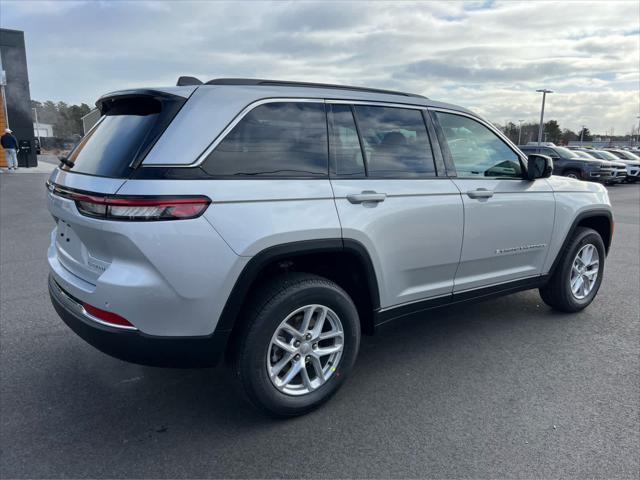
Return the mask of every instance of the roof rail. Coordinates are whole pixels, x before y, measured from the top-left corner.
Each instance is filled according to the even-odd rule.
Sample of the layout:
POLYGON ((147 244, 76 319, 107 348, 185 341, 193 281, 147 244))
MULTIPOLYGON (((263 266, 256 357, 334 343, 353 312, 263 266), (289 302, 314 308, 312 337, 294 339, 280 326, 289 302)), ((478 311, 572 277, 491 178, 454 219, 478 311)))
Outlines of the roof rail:
POLYGON ((365 92, 398 95, 410 97, 416 97, 426 99, 427 97, 421 95, 403 92, 381 89, 331 84, 275 80, 236 78, 221 78, 208 81, 204 85, 242 85, 265 86, 289 86, 296 87, 319 88, 349 90, 365 92))

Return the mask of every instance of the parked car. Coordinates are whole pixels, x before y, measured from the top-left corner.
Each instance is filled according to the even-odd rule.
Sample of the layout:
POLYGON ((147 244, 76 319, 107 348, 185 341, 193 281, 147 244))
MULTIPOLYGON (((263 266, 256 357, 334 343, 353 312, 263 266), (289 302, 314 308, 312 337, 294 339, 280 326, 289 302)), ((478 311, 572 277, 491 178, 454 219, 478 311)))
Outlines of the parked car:
POLYGON ((584 152, 592 157, 604 162, 609 162, 615 173, 615 177, 611 183, 621 183, 627 180, 628 176, 628 165, 612 153, 603 150, 593 149, 577 149, 576 151, 584 152))
POLYGON ((607 149, 606 151, 618 157, 619 161, 623 162, 626 166, 627 172, 627 181, 631 183, 635 183, 638 179, 640 175, 640 156, 635 154, 630 151, 617 149, 607 149))
POLYGON ((203 85, 192 78, 176 87, 126 90, 107 94, 96 102, 103 117, 52 174, 48 183, 48 207, 56 222, 48 252, 50 296, 56 311, 72 330, 100 350, 121 359, 156 366, 209 366, 226 356, 241 388, 254 405, 279 416, 299 415, 316 408, 332 396, 352 372, 362 333, 371 334, 383 323, 438 307, 537 287, 545 303, 562 312, 576 312, 590 305, 599 290, 612 237, 613 220, 607 191, 602 185, 553 176, 550 157, 524 154, 488 121, 463 108, 406 93, 354 87, 260 80, 218 79, 203 85))
POLYGON ((566 176, 572 178, 607 183, 615 182, 619 171, 608 161, 603 161, 592 158, 587 158, 573 150, 564 147, 552 146, 540 146, 524 145, 519 147, 525 154, 540 154, 550 156, 553 160, 554 166, 553 173, 556 175, 566 176))

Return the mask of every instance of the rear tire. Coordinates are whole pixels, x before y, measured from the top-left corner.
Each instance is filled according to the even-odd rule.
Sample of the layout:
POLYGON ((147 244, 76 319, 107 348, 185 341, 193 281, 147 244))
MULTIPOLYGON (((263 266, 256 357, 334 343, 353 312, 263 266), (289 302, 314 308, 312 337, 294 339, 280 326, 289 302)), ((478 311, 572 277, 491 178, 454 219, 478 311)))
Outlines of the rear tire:
POLYGON ((601 285, 604 270, 605 258, 605 250, 604 243, 600 235, 593 229, 582 227, 578 227, 569 243, 561 254, 560 260, 548 283, 539 289, 540 295, 545 303, 555 309, 565 312, 571 313, 579 311, 588 306, 594 299, 601 285))
POLYGON ((243 391, 254 406, 273 415, 289 417, 305 414, 326 402, 340 387, 352 370, 358 352, 360 339, 360 323, 356 307, 347 293, 335 283, 319 276, 303 273, 290 273, 273 278, 256 290, 242 319, 243 327, 239 334, 233 358, 233 372, 243 391))

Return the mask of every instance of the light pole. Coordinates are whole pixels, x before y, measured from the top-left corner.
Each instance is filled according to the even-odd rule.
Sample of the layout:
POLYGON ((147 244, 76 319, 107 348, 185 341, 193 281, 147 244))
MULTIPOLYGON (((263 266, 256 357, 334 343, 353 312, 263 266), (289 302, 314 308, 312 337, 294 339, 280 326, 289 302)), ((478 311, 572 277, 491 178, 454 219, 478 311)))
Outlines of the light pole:
POLYGON ((518 145, 521 145, 521 130, 522 124, 524 120, 518 120, 519 124, 518 142, 518 145))
POLYGON ((38 139, 40 146, 41 147, 42 147, 42 143, 40 133, 40 128, 38 118, 37 109, 38 108, 34 107, 33 108, 35 119, 36 129, 38 133, 37 134, 38 139))
POLYGON ((637 115, 638 123, 638 129, 636 133, 636 145, 637 147, 640 143, 640 115, 637 115))
POLYGON ((583 137, 584 133, 585 125, 583 125, 581 126, 580 139, 580 144, 582 147, 583 141, 583 137))
POLYGON ((544 110, 545 106, 546 94, 549 93, 553 93, 553 91, 548 89, 539 89, 535 92, 543 93, 540 120, 539 130, 538 137, 538 145, 539 147, 542 141, 543 127, 544 110))

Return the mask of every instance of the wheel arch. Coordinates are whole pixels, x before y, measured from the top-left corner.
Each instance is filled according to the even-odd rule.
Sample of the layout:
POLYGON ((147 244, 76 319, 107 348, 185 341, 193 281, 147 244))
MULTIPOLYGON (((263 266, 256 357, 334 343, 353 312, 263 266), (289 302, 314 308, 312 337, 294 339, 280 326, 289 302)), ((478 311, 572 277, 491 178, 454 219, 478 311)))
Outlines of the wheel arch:
POLYGON ((371 259, 365 247, 357 241, 339 238, 293 242, 269 247, 252 257, 238 277, 223 309, 216 331, 231 331, 231 337, 240 330, 240 318, 248 296, 254 287, 267 280, 273 275, 294 271, 318 274, 336 282, 340 286, 351 296, 358 309, 363 334, 372 334, 374 330, 374 310, 380 307, 379 290, 375 270, 371 259))
POLYGON ((605 245, 605 250, 608 255, 611 244, 614 228, 614 221, 613 216, 610 210, 602 209, 595 209, 582 212, 575 217, 558 252, 549 272, 550 276, 554 272, 561 259, 563 253, 578 227, 583 227, 592 228, 600 234, 605 245))
POLYGON ((584 168, 574 164, 568 164, 570 165, 565 165, 561 170, 561 174, 562 176, 566 176, 568 172, 575 172, 581 177, 583 177, 584 169, 584 168))

